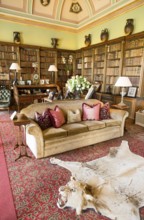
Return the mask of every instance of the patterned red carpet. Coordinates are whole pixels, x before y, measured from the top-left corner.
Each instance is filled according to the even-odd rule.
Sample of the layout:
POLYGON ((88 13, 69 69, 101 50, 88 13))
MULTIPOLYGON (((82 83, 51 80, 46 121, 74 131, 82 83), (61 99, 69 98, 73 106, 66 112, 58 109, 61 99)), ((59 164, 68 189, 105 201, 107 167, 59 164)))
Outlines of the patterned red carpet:
MULTIPOLYGON (((58 208, 56 204, 58 197, 58 188, 63 185, 64 185, 69 181, 70 175, 69 171, 65 170, 65 169, 58 166, 54 166, 49 162, 49 158, 42 159, 36 160, 28 149, 28 153, 33 157, 29 158, 24 157, 15 162, 15 159, 19 153, 18 147, 14 152, 14 146, 17 140, 16 139, 17 127, 14 126, 11 120, 10 122, 9 116, 5 114, 0 114, 0 134, 2 139, 2 143, 4 147, 5 157, 8 169, 9 176, 13 199, 18 220, 95 220, 107 220, 107 218, 97 214, 92 210, 88 210, 84 212, 79 216, 76 216, 75 211, 69 208, 62 210, 58 208)), ((129 144, 131 151, 144 157, 144 128, 138 126, 131 123, 127 123, 127 130, 125 133, 124 137, 97 144, 95 146, 91 146, 54 156, 62 160, 75 161, 88 161, 104 156, 108 153, 110 147, 119 146, 122 140, 127 140, 129 144)), ((144 219, 144 207, 141 211, 141 219, 144 219)), ((8 219, 0 219, 1 220, 13 220, 10 215, 8 219)), ((7 212, 7 209, 4 211, 7 212)))

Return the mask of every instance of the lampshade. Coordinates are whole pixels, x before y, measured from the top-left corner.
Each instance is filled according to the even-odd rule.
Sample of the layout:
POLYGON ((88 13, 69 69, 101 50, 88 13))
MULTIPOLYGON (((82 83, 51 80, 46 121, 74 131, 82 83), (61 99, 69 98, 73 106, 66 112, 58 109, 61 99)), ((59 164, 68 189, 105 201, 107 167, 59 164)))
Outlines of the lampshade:
POLYGON ((116 87, 128 87, 132 86, 132 85, 128 77, 119 77, 116 83, 115 84, 116 87))
POLYGON ((11 70, 16 70, 16 71, 20 70, 20 67, 18 63, 12 63, 10 67, 11 70))
POLYGON ((57 72, 58 71, 56 66, 54 65, 50 65, 48 69, 48 71, 57 72))

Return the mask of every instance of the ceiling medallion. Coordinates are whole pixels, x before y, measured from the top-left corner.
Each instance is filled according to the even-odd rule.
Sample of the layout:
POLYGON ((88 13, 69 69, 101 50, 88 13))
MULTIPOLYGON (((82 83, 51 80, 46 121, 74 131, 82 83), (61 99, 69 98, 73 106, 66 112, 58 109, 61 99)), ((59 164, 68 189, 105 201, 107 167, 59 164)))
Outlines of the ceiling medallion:
POLYGON ((50 2, 50 0, 40 0, 40 2, 43 6, 47 6, 50 2))
POLYGON ((70 12, 77 13, 81 12, 82 10, 82 9, 78 2, 74 3, 72 3, 70 8, 70 12))

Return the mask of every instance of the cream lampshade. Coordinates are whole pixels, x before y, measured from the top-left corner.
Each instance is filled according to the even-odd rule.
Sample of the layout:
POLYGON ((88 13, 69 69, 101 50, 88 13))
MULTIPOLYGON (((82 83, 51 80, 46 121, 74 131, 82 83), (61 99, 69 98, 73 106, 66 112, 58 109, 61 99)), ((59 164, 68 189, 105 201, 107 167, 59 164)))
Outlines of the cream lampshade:
POLYGON ((58 71, 56 66, 54 65, 50 65, 48 69, 48 72, 49 70, 52 74, 52 81, 54 84, 54 78, 55 80, 54 75, 56 74, 54 73, 58 71))
POLYGON ((17 84, 17 72, 21 69, 18 63, 12 63, 10 67, 10 70, 15 70, 15 75, 14 79, 13 84, 17 84))
POLYGON ((123 98, 126 93, 124 89, 126 87, 131 87, 132 85, 132 84, 129 79, 128 77, 119 77, 116 83, 115 84, 116 87, 122 87, 121 92, 121 101, 118 105, 123 106, 127 105, 123 102, 123 98))

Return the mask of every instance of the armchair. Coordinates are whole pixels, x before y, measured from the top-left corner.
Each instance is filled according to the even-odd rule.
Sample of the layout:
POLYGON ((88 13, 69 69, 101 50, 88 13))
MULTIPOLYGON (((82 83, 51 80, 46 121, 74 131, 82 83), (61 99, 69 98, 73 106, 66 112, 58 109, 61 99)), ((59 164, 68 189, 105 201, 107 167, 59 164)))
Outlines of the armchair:
POLYGON ((0 110, 8 110, 9 112, 9 108, 11 101, 11 91, 7 89, 1 89, 0 92, 0 110))

